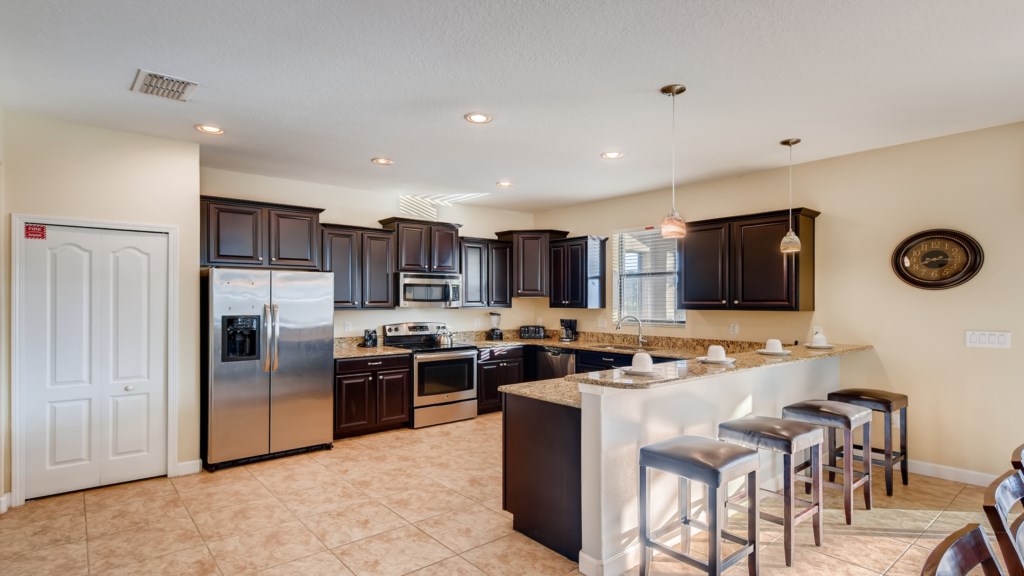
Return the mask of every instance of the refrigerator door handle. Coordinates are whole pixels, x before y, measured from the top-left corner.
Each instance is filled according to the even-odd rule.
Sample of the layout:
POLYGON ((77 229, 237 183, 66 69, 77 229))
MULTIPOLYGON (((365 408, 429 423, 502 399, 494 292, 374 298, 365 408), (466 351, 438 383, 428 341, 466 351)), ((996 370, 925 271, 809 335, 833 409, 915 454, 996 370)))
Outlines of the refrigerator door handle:
POLYGON ((280 323, 279 312, 279 306, 276 304, 272 305, 273 315, 273 328, 274 332, 273 341, 274 341, 273 360, 271 372, 275 372, 278 370, 279 360, 280 323))
POLYGON ((264 358, 263 371, 265 372, 269 372, 271 367, 270 361, 271 355, 271 310, 269 304, 264 304, 264 324, 263 328, 265 336, 264 358))

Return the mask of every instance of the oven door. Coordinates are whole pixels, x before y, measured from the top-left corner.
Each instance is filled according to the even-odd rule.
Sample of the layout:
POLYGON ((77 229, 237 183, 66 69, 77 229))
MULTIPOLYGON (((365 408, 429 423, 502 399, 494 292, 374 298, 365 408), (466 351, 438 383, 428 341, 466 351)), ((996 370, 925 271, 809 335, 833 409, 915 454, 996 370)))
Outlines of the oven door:
POLYGON ((413 407, 420 407, 473 399, 477 398, 476 385, 476 367, 477 351, 473 349, 447 352, 427 352, 415 353, 413 357, 413 407))

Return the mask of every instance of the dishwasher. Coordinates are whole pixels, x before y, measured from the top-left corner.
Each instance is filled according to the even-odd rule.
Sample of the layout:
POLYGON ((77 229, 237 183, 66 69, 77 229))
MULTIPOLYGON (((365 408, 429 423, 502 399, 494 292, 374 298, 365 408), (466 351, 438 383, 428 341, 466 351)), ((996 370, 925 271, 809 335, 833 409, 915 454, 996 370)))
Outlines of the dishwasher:
POLYGON ((556 347, 541 346, 536 348, 534 362, 535 372, 532 379, 537 380, 560 378, 575 373, 576 361, 575 351, 556 347))

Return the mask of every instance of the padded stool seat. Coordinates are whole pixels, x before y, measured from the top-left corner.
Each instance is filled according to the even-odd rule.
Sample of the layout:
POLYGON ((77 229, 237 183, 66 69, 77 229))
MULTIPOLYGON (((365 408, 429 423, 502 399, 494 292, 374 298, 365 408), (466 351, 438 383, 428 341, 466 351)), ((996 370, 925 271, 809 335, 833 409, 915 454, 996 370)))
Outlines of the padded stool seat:
MULTIPOLYGON (((893 492, 893 470, 895 464, 901 463, 901 478, 904 485, 909 483, 909 470, 907 456, 907 411, 909 400, 907 395, 889 391, 865 388, 847 388, 828 393, 828 399, 851 404, 883 413, 885 417, 883 426, 884 436, 884 448, 871 447, 870 453, 883 455, 883 459, 879 460, 872 459, 874 464, 884 466, 886 490, 887 495, 891 496, 893 492), (892 414, 899 411, 900 444, 898 452, 893 450, 892 425, 892 414)), ((853 448, 863 450, 863 446, 854 444, 853 448)), ((842 450, 836 454, 843 455, 842 450)))
MULTIPOLYGON (((853 431, 860 426, 863 430, 863 446, 870 446, 871 410, 851 404, 827 400, 809 400, 785 406, 782 411, 783 418, 793 419, 812 424, 827 427, 828 433, 827 445, 829 450, 828 464, 821 467, 829 472, 829 479, 824 485, 842 489, 844 496, 844 508, 846 523, 851 525, 853 506, 852 499, 853 491, 859 487, 863 488, 866 509, 870 510, 872 506, 871 467, 870 458, 865 460, 859 478, 855 478, 852 458, 844 458, 842 469, 836 467, 837 451, 835 445, 835 430, 843 430, 843 454, 853 455, 853 431), (835 484, 834 477, 836 472, 842 473, 843 480, 842 484, 835 484)), ((797 471, 804 469, 809 463, 797 467, 797 471)))
POLYGON ((792 566, 795 526, 806 519, 812 519, 815 545, 822 546, 822 521, 821 446, 824 440, 822 429, 818 426, 796 420, 759 416, 747 416, 719 424, 718 431, 719 439, 745 446, 777 452, 783 454, 783 516, 777 516, 761 510, 760 518, 783 526, 785 559, 787 566, 792 566), (811 450, 811 472, 809 478, 797 476, 794 466, 793 455, 807 449, 811 450), (800 502, 806 505, 799 511, 793 510, 797 501, 794 486, 795 480, 810 481, 812 492, 811 502, 800 502))
POLYGON ((687 564, 701 569, 710 575, 716 576, 747 556, 749 576, 756 576, 759 568, 758 553, 757 475, 759 460, 757 451, 742 446, 696 436, 679 436, 641 447, 639 453, 639 527, 641 546, 640 576, 646 576, 650 566, 650 554, 655 550, 687 564), (649 495, 649 482, 648 467, 679 476, 679 519, 652 533, 648 523, 649 495), (746 539, 727 532, 724 528, 726 520, 725 506, 727 485, 730 481, 745 476, 748 498, 746 539), (690 479, 707 485, 708 523, 700 522, 690 516, 690 479), (707 562, 689 554, 689 532, 692 525, 709 532, 707 562), (681 527, 685 553, 656 540, 660 536, 674 531, 681 527), (742 546, 723 560, 721 556, 723 537, 742 546))

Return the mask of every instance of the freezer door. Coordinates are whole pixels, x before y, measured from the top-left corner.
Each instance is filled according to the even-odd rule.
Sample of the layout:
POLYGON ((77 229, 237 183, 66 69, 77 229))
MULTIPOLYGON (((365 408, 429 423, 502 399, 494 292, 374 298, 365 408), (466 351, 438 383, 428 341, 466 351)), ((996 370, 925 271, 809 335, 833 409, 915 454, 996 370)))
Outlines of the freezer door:
POLYGON ((294 271, 272 271, 271 307, 274 333, 271 355, 270 452, 277 452, 333 442, 333 273, 294 271))
POLYGON ((269 319, 266 313, 270 307, 270 272, 210 268, 207 286, 208 312, 204 329, 208 330, 208 355, 205 392, 206 462, 211 464, 267 454, 270 410, 268 353, 269 319), (243 336, 235 328, 240 325, 249 330, 255 328, 257 346, 248 341, 243 345, 234 340, 243 336))

